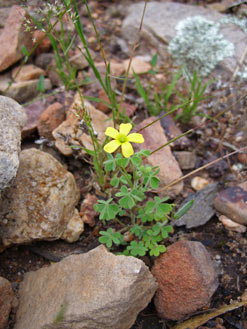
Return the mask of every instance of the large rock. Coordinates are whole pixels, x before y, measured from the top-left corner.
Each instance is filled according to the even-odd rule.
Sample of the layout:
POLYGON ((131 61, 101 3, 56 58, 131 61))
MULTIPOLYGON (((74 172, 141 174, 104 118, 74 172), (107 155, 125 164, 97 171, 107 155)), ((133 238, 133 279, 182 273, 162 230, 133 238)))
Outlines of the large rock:
MULTIPOLYGON (((148 157, 145 161, 152 166, 159 166, 160 170, 158 176, 160 180, 160 189, 161 189, 173 181, 183 176, 177 161, 173 155, 171 149, 169 145, 166 146, 148 157)), ((135 146, 138 149, 146 149, 152 151, 167 143, 167 139, 159 121, 156 122, 156 123, 148 127, 141 131, 145 141, 143 144, 135 146)), ((177 195, 182 192, 183 186, 183 181, 172 186, 168 189, 158 193, 162 196, 168 195, 173 196, 177 195)), ((151 117, 142 122, 141 124, 136 127, 137 131, 154 121, 157 118, 151 117)))
MULTIPOLYGON (((170 2, 148 2, 142 27, 141 35, 145 40, 145 47, 149 44, 151 48, 156 48, 163 58, 167 58, 168 50, 168 46, 175 37, 178 36, 178 24, 184 24, 186 19, 189 17, 199 16, 203 19, 213 22, 212 26, 205 21, 205 30, 209 25, 209 33, 199 34, 204 33, 203 24, 193 33, 184 33, 177 44, 179 50, 174 55, 175 59, 179 56, 178 52, 181 52, 180 65, 186 57, 190 63, 186 66, 191 66, 192 62, 196 70, 203 67, 198 67, 198 63, 207 70, 211 64, 219 59, 217 68, 231 76, 239 62, 246 46, 246 39, 245 32, 242 31, 239 26, 231 24, 221 24, 218 33, 216 24, 228 17, 215 11, 199 6, 170 2), (211 42, 212 47, 212 54, 202 63, 200 57, 196 54, 202 54, 201 58, 211 50, 207 46, 211 42), (230 49, 226 53, 223 62, 220 58, 226 49, 230 49), (187 45, 188 48, 184 49, 184 56, 182 56, 181 46, 187 45), (210 36, 216 40, 212 43, 210 40, 210 36), (191 50, 194 46, 199 48, 191 50), (195 54, 196 60, 193 59, 195 54), (220 36, 222 33, 222 39, 220 36), (233 54, 229 54, 233 51, 233 54)), ((123 23, 122 28, 122 35, 131 42, 135 40, 138 34, 139 26, 144 6, 144 2, 140 2, 132 5, 128 8, 128 14, 123 23)))
POLYGON ((215 199, 214 204, 215 208, 222 214, 236 222, 240 224, 247 225, 247 180, 237 186, 233 186, 226 189, 220 192, 215 199))
POLYGON ((116 256, 108 252, 103 245, 85 254, 68 256, 60 262, 33 272, 27 273, 20 287, 20 301, 16 321, 15 329, 69 328, 78 329, 127 329, 132 326, 138 314, 150 301, 155 292, 157 286, 155 280, 143 262, 137 258, 122 256, 116 256), (60 322, 54 322, 59 312, 62 314, 60 322))
POLYGON ((21 128, 25 125, 26 121, 26 114, 24 108, 16 102, 8 97, 0 96, 0 192, 8 186, 16 175, 17 170, 19 165, 19 157, 21 138, 21 128))
MULTIPOLYGON (((73 103, 70 108, 66 113, 66 120, 54 130, 52 134, 56 141, 55 144, 59 151, 64 155, 68 156, 73 154, 73 150, 70 145, 82 146, 88 149, 93 150, 92 142, 85 123, 82 119, 83 119, 83 108, 81 104, 81 100, 79 94, 76 94, 73 103)), ((101 112, 95 109, 89 102, 85 101, 84 105, 86 110, 91 118, 91 123, 95 132, 97 135, 100 142, 103 142, 105 138, 105 131, 108 126, 112 126, 112 120, 109 120, 108 116, 101 112)), ((83 154, 85 153, 82 149, 81 152, 83 154)))
POLYGON ((12 304, 13 298, 14 298, 14 294, 12 289, 11 284, 8 280, 2 277, 0 277, 0 329, 5 329, 7 324, 8 319, 12 304))
POLYGON ((156 277, 158 284, 158 289, 154 300, 156 308, 161 317, 173 320, 180 320, 186 315, 196 311, 206 305, 217 288, 218 284, 217 275, 209 254, 204 246, 199 242, 183 241, 179 241, 167 248, 167 252, 157 258, 152 269, 152 274, 156 277))
POLYGON ((64 169, 62 165, 50 155, 35 149, 28 149, 21 152, 20 157, 20 166, 15 180, 12 187, 3 194, 0 209, 0 251, 13 244, 29 242, 36 240, 52 240, 61 238, 66 240, 72 242, 78 239, 83 230, 83 223, 78 212, 75 208, 79 198, 79 192, 73 175, 64 169))
POLYGON ((27 16, 26 11, 20 6, 13 6, 10 11, 9 16, 5 24, 4 29, 0 37, 0 45, 1 43, 0 52, 0 72, 6 69, 19 60, 24 57, 24 56, 21 50, 21 46, 25 46, 27 50, 31 50, 33 44, 32 39, 32 34, 25 32, 25 26, 24 28, 25 19, 27 16))

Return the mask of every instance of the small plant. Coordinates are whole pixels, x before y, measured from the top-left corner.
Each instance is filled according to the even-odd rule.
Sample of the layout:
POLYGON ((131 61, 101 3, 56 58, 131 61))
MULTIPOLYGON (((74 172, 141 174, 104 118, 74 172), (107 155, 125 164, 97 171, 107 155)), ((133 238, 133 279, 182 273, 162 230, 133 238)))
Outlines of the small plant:
POLYGON ((114 140, 105 145, 104 149, 107 153, 107 159, 104 163, 104 169, 108 178, 109 183, 109 187, 106 191, 108 199, 101 200, 93 207, 99 214, 99 219, 105 224, 113 220, 120 229, 116 230, 110 227, 105 231, 100 231, 100 242, 110 248, 114 245, 123 247, 123 255, 142 256, 148 253, 151 256, 156 256, 166 251, 166 247, 162 244, 163 240, 167 238, 169 233, 173 233, 173 227, 168 224, 169 218, 177 218, 182 215, 183 211, 172 216, 174 205, 167 202, 168 197, 162 198, 157 196, 151 197, 150 192, 158 188, 160 182, 157 176, 159 172, 159 168, 143 164, 143 160, 151 154, 148 150, 144 150, 134 153, 130 142, 135 142, 140 143, 144 142, 142 135, 135 133, 129 134, 132 127, 131 124, 121 124, 118 132, 115 128, 108 127, 106 131, 106 135, 112 137, 114 140), (122 149, 122 154, 118 153, 114 156, 112 154, 120 145, 122 149))

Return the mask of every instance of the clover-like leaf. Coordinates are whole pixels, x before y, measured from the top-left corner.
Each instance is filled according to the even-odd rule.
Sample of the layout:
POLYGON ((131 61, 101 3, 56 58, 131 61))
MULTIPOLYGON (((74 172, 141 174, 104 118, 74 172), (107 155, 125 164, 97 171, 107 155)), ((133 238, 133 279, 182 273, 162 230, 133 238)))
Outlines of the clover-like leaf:
POLYGON ((148 248, 143 244, 145 243, 141 241, 139 242, 135 241, 131 241, 130 245, 127 248, 127 249, 130 253, 131 256, 144 256, 148 250, 148 248))
POLYGON ((155 245, 151 245, 150 248, 149 255, 152 256, 156 256, 156 257, 160 255, 160 254, 165 252, 166 251, 166 247, 164 245, 154 244, 155 245))
POLYGON ((158 177, 154 176, 150 178, 150 185, 152 189, 157 189, 159 187, 160 181, 158 177))
POLYGON ((104 167, 106 172, 114 171, 116 168, 116 162, 114 158, 111 154, 107 153, 107 158, 109 158, 105 161, 104 162, 104 167))
POLYGON ((111 248, 113 243, 117 245, 120 245, 123 239, 123 238, 119 232, 114 232, 112 228, 108 228, 107 231, 102 231, 98 232, 102 235, 99 239, 99 242, 106 245, 109 248, 111 248))
POLYGON ((114 219, 119 211, 120 210, 118 205, 114 203, 113 204, 109 203, 112 201, 112 198, 106 201, 102 200, 98 200, 98 203, 94 205, 94 210, 100 213, 99 219, 102 220, 110 220, 114 219))
POLYGON ((120 179, 116 176, 115 176, 111 179, 110 183, 113 187, 117 188, 119 185, 120 179))
POLYGON ((131 229, 130 227, 130 232, 134 235, 139 238, 142 236, 143 231, 143 227, 140 225, 135 224, 131 229))

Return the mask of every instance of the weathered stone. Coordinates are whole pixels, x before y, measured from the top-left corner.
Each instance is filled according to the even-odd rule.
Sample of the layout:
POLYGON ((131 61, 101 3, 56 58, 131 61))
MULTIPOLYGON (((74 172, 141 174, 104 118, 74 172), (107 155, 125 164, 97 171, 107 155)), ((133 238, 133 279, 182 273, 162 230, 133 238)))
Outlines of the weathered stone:
POLYGON ((209 221, 213 216, 215 214, 215 210, 213 206, 214 200, 217 194, 218 188, 218 183, 214 183, 208 185, 201 190, 194 194, 190 195, 186 198, 181 206, 182 207, 183 205, 191 200, 195 200, 192 206, 179 220, 175 220, 174 223, 175 226, 181 226, 186 225, 186 228, 190 228, 197 227, 203 225, 209 221))
POLYGON ((196 176, 192 178, 191 183, 192 188, 196 191, 199 191, 206 187, 209 183, 209 181, 208 180, 204 178, 199 176, 196 176))
MULTIPOLYGON (((160 190, 159 194, 162 196, 168 195, 173 196, 177 195, 182 192, 183 186, 183 182, 178 183, 166 190, 162 191, 163 186, 164 187, 173 181, 183 176, 180 168, 175 158, 172 153, 169 145, 168 145, 148 157, 145 161, 152 166, 159 166, 160 170, 158 176, 160 180, 160 190)), ((167 139, 161 126, 159 120, 156 123, 148 127, 141 131, 142 136, 143 135, 145 142, 139 146, 138 144, 136 147, 138 149, 147 149, 151 151, 151 152, 163 145, 167 143, 167 139)), ((136 127, 137 131, 154 121, 157 118, 151 117, 142 122, 141 124, 136 127)))
POLYGON ((9 314, 11 309, 12 301, 14 296, 11 284, 8 280, 2 277, 0 277, 0 329, 5 329, 8 321, 9 314))
MULTIPOLYGON (((180 129, 176 124, 173 119, 170 115, 168 115, 160 119, 161 126, 162 126, 164 130, 166 135, 169 139, 173 139, 182 135, 182 131, 180 129)), ((188 140, 187 136, 184 136, 180 138, 171 143, 170 146, 175 148, 178 149, 182 149, 187 148, 191 144, 189 138, 188 140)), ((160 115, 162 115, 161 116, 165 114, 163 111, 160 115)))
POLYGON ((35 51, 36 56, 37 56, 43 53, 47 53, 51 47, 51 43, 50 40, 46 34, 46 33, 40 30, 35 30, 33 34, 33 38, 35 41, 35 45, 39 43, 35 51))
POLYGON ((9 15, 10 9, 11 8, 0 8, 0 27, 1 29, 4 28, 5 23, 9 15))
POLYGON ((20 302, 17 314, 15 329, 69 328, 78 329, 129 329, 133 324, 138 314, 150 301, 157 287, 155 280, 143 262, 135 257, 116 256, 106 250, 105 246, 100 246, 95 249, 83 254, 66 257, 60 262, 33 272, 26 273, 20 288, 20 302), (60 323, 55 324, 55 319, 60 311, 63 315, 60 323))
POLYGON ((155 277, 158 283, 158 289, 154 300, 156 308, 161 317, 173 320, 180 320, 186 315, 196 311, 206 305, 217 288, 218 284, 217 276, 210 256, 206 249, 200 242, 182 241, 178 241, 167 248, 167 252, 157 258, 152 269, 152 273, 155 277))
MULTIPOLYGON (((83 146, 88 149, 93 150, 92 142, 90 137, 86 130, 83 126, 80 126, 80 122, 83 118, 83 111, 79 94, 76 94, 73 103, 70 108, 66 113, 66 120, 59 126, 54 130, 52 134, 56 141, 55 145, 62 154, 68 156, 73 154, 73 149, 69 146, 74 145, 83 146), (75 113, 79 113, 79 116, 75 113)), ((89 115, 91 116, 92 120, 91 122, 94 130, 97 134, 99 141, 103 142, 105 138, 105 131, 108 126, 112 125, 112 121, 108 120, 108 116, 101 112, 95 109, 89 102, 85 101, 84 105, 89 115)), ((81 154, 85 154, 84 150, 80 150, 81 154)))
POLYGON ((23 107, 13 100, 9 98, 4 96, 0 96, 0 192, 8 186, 16 175, 17 170, 19 165, 19 157, 21 138, 21 129, 25 124, 27 117, 25 111, 23 107))
POLYGON ((65 111, 63 105, 57 102, 52 104, 51 104, 41 115, 38 122, 37 127, 40 137, 41 136, 45 137, 49 139, 53 139, 52 132, 55 129, 64 121, 65 117, 65 111))
POLYGON ((0 251, 11 245, 29 242, 36 240, 53 240, 61 238, 68 240, 70 242, 77 240, 80 234, 83 230, 83 223, 78 212, 75 208, 79 198, 79 192, 73 175, 64 169, 62 165, 50 155, 35 149, 26 149, 20 153, 20 164, 15 181, 12 186, 3 194, 0 211, 0 251), (73 233, 72 228, 77 228, 73 233))
MULTIPOLYGON (((152 68, 151 64, 140 57, 134 57, 131 62, 131 64, 129 72, 129 76, 132 77, 134 76, 134 72, 137 74, 142 74, 146 73, 152 68)), ((123 62, 123 66, 126 73, 129 65, 129 59, 128 59, 123 62)))
POLYGON ((80 209, 80 214, 84 223, 85 223, 92 227, 95 225, 95 218, 98 214, 94 209, 94 204, 96 204, 98 200, 98 199, 96 196, 89 193, 87 193, 84 199, 81 204, 80 209))
POLYGON ((46 70, 51 63, 53 62, 54 58, 54 54, 50 53, 42 53, 36 57, 35 61, 35 65, 37 65, 37 66, 42 68, 42 69, 46 70))
POLYGON ((24 27, 25 18, 27 14, 23 8, 19 6, 13 6, 10 11, 8 18, 5 24, 4 29, 0 37, 0 45, 1 43, 0 52, 0 72, 6 69, 19 60, 24 57, 24 56, 21 50, 21 46, 25 46, 27 50, 31 50, 33 44, 32 41, 32 34, 25 32, 24 27))
MULTIPOLYGON (((176 28, 179 22, 189 17, 200 16, 205 19, 218 23, 227 16, 201 6, 196 6, 185 4, 170 2, 157 2, 153 1, 148 3, 146 10, 141 32, 141 36, 145 41, 145 47, 149 46, 156 49, 164 59, 167 59, 168 51, 168 46, 171 41, 176 35, 176 28)), ((229 23, 220 25, 219 35, 221 32, 226 42, 231 42, 234 46, 234 53, 232 57, 227 57, 216 66, 215 73, 224 73, 231 77, 244 51, 246 43, 245 34, 238 26, 229 23)), ((129 13, 123 22, 122 29, 122 36, 133 43, 138 35, 139 27, 144 6, 144 2, 140 2, 132 5, 128 8, 128 13, 129 13)), ((211 58, 214 60, 218 54, 215 52, 215 56, 211 58)), ((198 40, 197 34, 195 31, 195 36, 198 40)))
POLYGON ((23 81, 27 81, 37 79, 42 75, 44 76, 46 75, 45 71, 38 67, 32 64, 27 64, 29 65, 25 65, 22 67, 15 67, 12 71, 12 78, 17 82, 23 81))
POLYGON ((215 208, 221 213, 232 220, 240 224, 247 225, 247 181, 236 186, 230 187, 220 192, 216 198, 214 204, 215 208))
POLYGON ((224 226, 225 227, 229 230, 234 231, 240 233, 245 233, 246 231, 246 226, 240 224, 234 221, 233 221, 225 216, 224 215, 220 215, 219 217, 219 221, 221 221, 224 226))
POLYGON ((183 170, 194 169, 196 164, 196 157, 195 152, 183 151, 176 151, 178 152, 174 152, 174 154, 176 158, 177 159, 181 169, 183 170))
MULTIPOLYGON (((84 52, 78 49, 74 50, 76 51, 70 51, 69 55, 69 59, 72 66, 79 70, 82 70, 88 67, 89 65, 88 61, 86 59, 83 54, 85 51, 84 52)), ((94 60, 96 56, 96 55, 91 49, 90 51, 91 55, 94 60)))
MULTIPOLYGON (((24 102, 33 98, 39 94, 38 88, 39 80, 40 79, 33 79, 35 80, 23 81, 13 83, 5 93, 5 95, 12 98, 21 103, 25 103, 24 102)), ((49 79, 44 79, 44 90, 48 90, 52 88, 51 83, 49 79)), ((6 89, 5 87, 4 90, 6 89)))

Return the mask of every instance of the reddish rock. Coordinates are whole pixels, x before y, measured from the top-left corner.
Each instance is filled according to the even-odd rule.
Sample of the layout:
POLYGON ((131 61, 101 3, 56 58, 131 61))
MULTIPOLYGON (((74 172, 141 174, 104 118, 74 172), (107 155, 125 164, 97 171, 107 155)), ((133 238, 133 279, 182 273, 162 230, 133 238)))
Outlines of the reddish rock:
MULTIPOLYGON (((169 145, 165 146, 151 155, 145 160, 149 165, 154 166, 160 166, 160 171, 158 175, 160 180, 159 195, 164 196, 168 195, 173 196, 177 195, 182 192, 183 186, 183 182, 180 182, 172 186, 168 189, 162 190, 165 186, 179 178, 182 177, 182 173, 177 161, 173 155, 171 149, 169 145)), ((142 130, 140 132, 143 136, 145 141, 143 144, 135 145, 137 150, 143 149, 153 151, 167 143, 167 139, 159 121, 142 130)), ((141 124, 136 127, 136 131, 139 132, 139 130, 147 125, 152 123, 156 118, 154 117, 150 117, 142 122, 141 124)))
POLYGON ((40 30, 36 30, 35 32, 34 30, 33 37, 35 41, 35 45, 36 44, 40 43, 37 47, 35 51, 36 56, 40 55, 40 54, 48 52, 51 46, 51 43, 49 39, 46 35, 46 33, 40 30))
POLYGON ((133 104, 131 104, 124 102, 122 104, 122 111, 124 110, 126 115, 129 117, 133 116, 136 110, 136 106, 133 104))
POLYGON ((25 65, 22 67, 17 67, 12 70, 12 78, 14 78, 16 82, 25 81, 36 79, 37 79, 42 75, 46 75, 45 71, 38 67, 32 64, 27 64, 29 65, 25 65))
POLYGON ((6 69, 19 60, 24 57, 24 56, 21 50, 21 46, 25 46, 27 50, 31 49, 33 44, 32 39, 32 34, 25 32, 24 28, 24 24, 26 15, 26 11, 22 7, 18 6, 13 6, 10 11, 8 18, 5 24, 4 29, 0 37, 0 72, 6 69))
POLYGON ((234 221, 240 224, 247 225, 247 180, 245 182, 236 186, 230 187, 220 192, 216 198, 214 204, 215 208, 222 214, 234 221))
POLYGON ((11 308, 12 303, 14 295, 13 292, 11 285, 11 283, 6 279, 2 277, 0 277, 0 329, 4 329, 7 324, 8 319, 11 308))
POLYGON ((55 129, 64 121, 65 117, 65 111, 63 105, 58 102, 51 104, 41 115, 38 121, 37 128, 40 136, 41 136, 45 137, 49 139, 53 139, 52 132, 55 129))
POLYGON ((97 203, 98 199, 96 196, 89 193, 88 192, 81 204, 80 209, 80 215, 82 218, 83 222, 87 224, 92 227, 95 226, 95 217, 99 214, 94 210, 93 206, 97 203))
POLYGON ((167 252, 156 259, 152 269, 152 273, 155 277, 158 283, 158 289, 154 300, 156 308, 161 317, 173 320, 180 320, 186 315, 196 311, 206 305, 217 288, 218 284, 217 276, 210 256, 206 249, 200 242, 182 241, 178 241, 167 248, 167 252))
MULTIPOLYGON (((96 106, 97 109, 104 113, 108 113, 112 111, 111 110, 106 104, 102 102, 98 102, 96 106)), ((103 101, 110 104, 110 103, 109 99, 107 95, 103 89, 101 89, 98 93, 98 98, 99 98, 103 101)))

